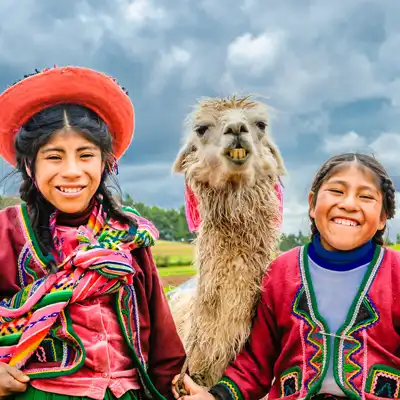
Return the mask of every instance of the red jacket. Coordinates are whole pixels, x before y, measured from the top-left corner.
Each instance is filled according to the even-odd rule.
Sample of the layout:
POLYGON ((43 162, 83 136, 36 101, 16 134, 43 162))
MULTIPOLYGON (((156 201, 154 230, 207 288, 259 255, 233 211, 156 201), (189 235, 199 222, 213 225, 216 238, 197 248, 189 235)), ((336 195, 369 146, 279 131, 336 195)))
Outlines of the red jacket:
MULTIPOLYGON (((236 399, 257 400, 268 394, 268 399, 283 398, 288 399, 309 398, 320 390, 330 359, 330 352, 334 352, 334 375, 337 383, 349 398, 355 399, 400 398, 400 252, 377 246, 373 260, 343 325, 336 335, 333 348, 330 348, 329 331, 318 311, 308 269, 307 246, 286 252, 275 260, 264 279, 262 296, 254 321, 250 337, 245 347, 226 371, 223 379, 210 391, 224 399, 236 399)), ((336 307, 332 303, 332 313, 336 307)), ((345 292, 337 296, 346 296, 345 292)))
MULTIPOLYGON (((140 317, 140 337, 142 352, 148 368, 142 377, 151 390, 150 379, 158 391, 167 398, 173 398, 171 391, 171 379, 180 372, 185 356, 184 349, 176 330, 153 260, 150 249, 147 247, 135 249, 132 253, 137 271, 135 281, 135 288, 140 317)), ((46 274, 45 260, 37 244, 24 206, 14 206, 0 211, 0 300, 14 295, 23 287, 46 274)), ((52 376, 63 375, 63 369, 59 355, 58 348, 62 348, 59 343, 53 343, 45 358, 48 362, 49 369, 54 368, 52 376)), ((26 373, 38 367, 43 368, 43 362, 40 366, 33 361, 27 365, 26 373)), ((83 365, 84 358, 77 368, 83 365)))

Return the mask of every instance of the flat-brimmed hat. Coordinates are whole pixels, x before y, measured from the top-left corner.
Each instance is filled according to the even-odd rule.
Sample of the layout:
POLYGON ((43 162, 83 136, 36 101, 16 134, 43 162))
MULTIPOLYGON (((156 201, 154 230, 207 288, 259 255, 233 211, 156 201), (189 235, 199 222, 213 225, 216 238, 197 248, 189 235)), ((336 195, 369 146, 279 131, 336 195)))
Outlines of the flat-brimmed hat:
POLYGON ((105 122, 113 139, 113 153, 118 160, 130 145, 134 132, 134 109, 131 101, 128 96, 113 78, 88 68, 68 66, 51 68, 27 77, 5 90, 0 96, 0 155, 9 163, 14 166, 16 164, 14 143, 16 135, 23 125, 33 116, 42 110, 58 104, 76 104, 84 106, 92 110, 105 122))

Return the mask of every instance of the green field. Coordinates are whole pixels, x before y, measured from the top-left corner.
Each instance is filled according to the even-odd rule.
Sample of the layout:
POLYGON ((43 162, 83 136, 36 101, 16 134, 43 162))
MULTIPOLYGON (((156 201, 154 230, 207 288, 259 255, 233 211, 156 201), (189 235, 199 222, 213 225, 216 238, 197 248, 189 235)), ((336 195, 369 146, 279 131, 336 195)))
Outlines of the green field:
MULTIPOLYGON (((169 266, 163 266, 158 268, 159 273, 166 292, 180 284, 181 284, 197 273, 195 269, 192 265, 194 254, 194 246, 186 243, 162 241, 158 241, 152 249, 156 264, 163 263, 164 259, 168 259, 169 266), (178 262, 181 265, 173 265, 178 262)), ((400 244, 390 246, 390 247, 400 252, 400 244)))

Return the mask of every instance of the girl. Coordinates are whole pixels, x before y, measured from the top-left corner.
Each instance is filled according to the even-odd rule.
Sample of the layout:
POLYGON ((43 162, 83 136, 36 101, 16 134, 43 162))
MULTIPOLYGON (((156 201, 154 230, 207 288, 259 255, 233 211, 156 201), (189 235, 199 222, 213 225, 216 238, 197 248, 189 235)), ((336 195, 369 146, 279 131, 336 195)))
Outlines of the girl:
POLYGON ((0 97, 0 155, 22 174, 20 193, 23 204, 0 211, 0 397, 18 399, 137 399, 146 397, 156 399, 173 398, 169 382, 181 370, 185 355, 163 293, 149 247, 158 236, 152 224, 139 216, 131 209, 123 209, 116 203, 106 185, 106 179, 116 171, 116 162, 128 147, 133 135, 133 107, 128 97, 114 80, 100 73, 84 68, 65 67, 46 70, 28 77, 7 89, 0 97))
MULTIPOLYGON (((275 260, 264 279, 262 297, 255 316, 250 337, 246 345, 226 371, 220 382, 208 391, 196 385, 187 375, 184 379, 184 385, 189 394, 182 399, 236 399, 257 400, 268 394, 269 399, 349 398, 356 399, 399 398, 400 394, 400 267, 400 255, 396 251, 382 247, 386 221, 395 215, 395 189, 386 171, 374 158, 360 154, 344 154, 329 159, 318 172, 314 180, 309 197, 309 213, 312 231, 311 243, 284 253, 275 260)), ((177 376, 172 383, 179 381, 177 376)), ((176 399, 180 395, 175 391, 176 399)))

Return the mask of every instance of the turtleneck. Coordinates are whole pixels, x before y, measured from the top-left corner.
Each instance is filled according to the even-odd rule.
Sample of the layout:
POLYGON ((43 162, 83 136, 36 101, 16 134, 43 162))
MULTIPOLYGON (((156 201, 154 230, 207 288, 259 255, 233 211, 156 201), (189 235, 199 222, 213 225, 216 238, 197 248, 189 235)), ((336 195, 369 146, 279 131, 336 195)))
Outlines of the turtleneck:
POLYGON ((333 251, 327 250, 322 246, 320 235, 315 235, 308 249, 308 254, 312 261, 323 268, 334 271, 349 271, 369 263, 372 260, 375 249, 375 245, 371 240, 359 247, 355 249, 347 251, 333 251))

